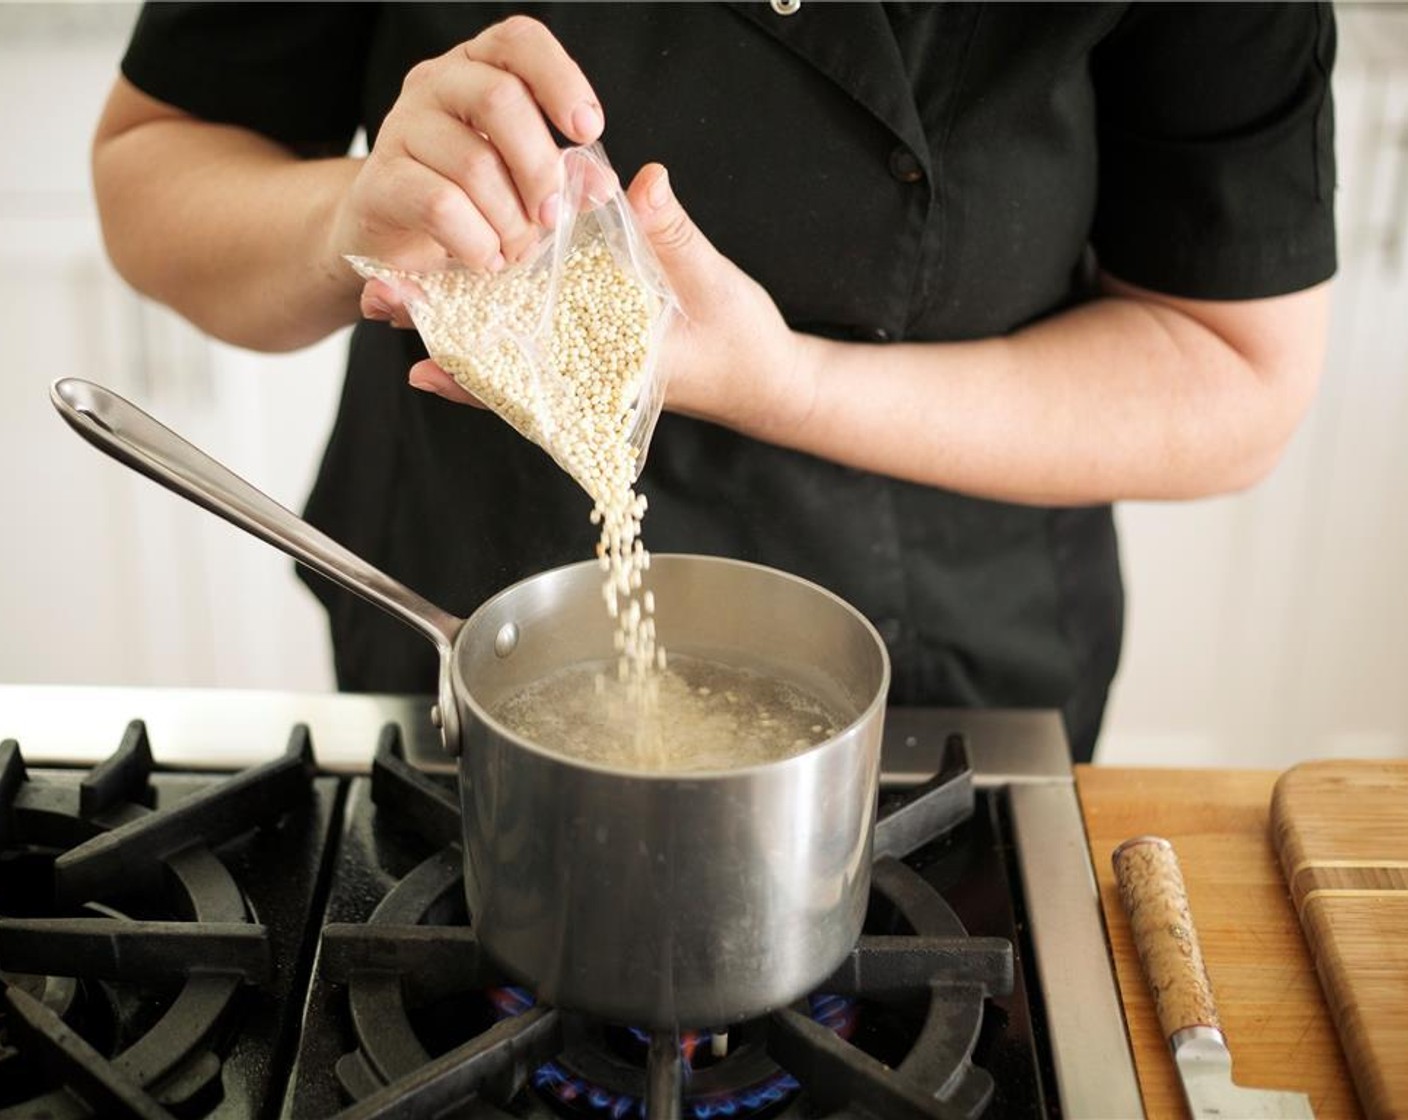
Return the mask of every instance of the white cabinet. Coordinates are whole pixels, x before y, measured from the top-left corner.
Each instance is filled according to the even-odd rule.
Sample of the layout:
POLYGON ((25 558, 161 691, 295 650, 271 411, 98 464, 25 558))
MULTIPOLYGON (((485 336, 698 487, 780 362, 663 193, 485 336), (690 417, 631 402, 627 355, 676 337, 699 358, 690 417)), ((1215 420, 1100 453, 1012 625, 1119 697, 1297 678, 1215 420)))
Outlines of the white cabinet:
POLYGON ((48 402, 48 384, 60 376, 82 376, 112 387, 296 510, 310 486, 340 384, 345 336, 289 357, 252 355, 212 343, 166 310, 134 296, 105 261, 89 186, 88 145, 136 10, 132 5, 0 5, 0 308, 0 681, 325 689, 333 681, 321 610, 292 575, 292 561, 100 455, 67 429, 48 402))

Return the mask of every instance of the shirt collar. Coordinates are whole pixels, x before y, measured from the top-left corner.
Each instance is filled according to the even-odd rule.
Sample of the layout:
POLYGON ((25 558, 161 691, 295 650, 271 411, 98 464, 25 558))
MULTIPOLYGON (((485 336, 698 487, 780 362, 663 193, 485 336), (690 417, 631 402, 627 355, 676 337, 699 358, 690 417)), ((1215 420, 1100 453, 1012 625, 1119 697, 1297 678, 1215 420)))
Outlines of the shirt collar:
POLYGON ((864 107, 910 148, 928 175, 931 171, 928 146, 906 70, 888 18, 880 3, 805 3, 792 15, 779 15, 769 3, 753 1, 728 4, 734 11, 776 39, 817 68, 864 107))

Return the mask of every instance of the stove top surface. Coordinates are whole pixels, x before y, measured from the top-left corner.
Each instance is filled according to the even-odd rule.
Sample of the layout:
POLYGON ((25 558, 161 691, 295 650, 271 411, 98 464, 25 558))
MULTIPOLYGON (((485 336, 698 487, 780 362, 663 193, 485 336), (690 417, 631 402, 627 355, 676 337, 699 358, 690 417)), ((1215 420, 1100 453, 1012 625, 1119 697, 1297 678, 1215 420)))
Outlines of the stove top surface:
POLYGON ((299 1020, 342 794, 338 779, 315 776, 306 732, 295 732, 286 754, 233 780, 152 771, 145 730, 138 722, 104 764, 91 771, 28 769, 14 741, 0 745, 0 1095, 0 1118, 149 1115, 149 1101, 175 1116, 237 1118, 273 1115, 279 1106, 299 1020))
MULTIPOLYGON (((134 723, 116 751, 90 769, 39 768, 42 761, 82 761, 48 735, 38 757, 8 741, 0 755, 0 1116, 275 1117, 473 1115, 482 1117, 647 1116, 651 1084, 683 1086, 683 1117, 974 1116, 1139 1114, 1134 1078, 1071 1063, 1073 1049, 1129 1060, 1116 998, 1109 1037, 1064 1038, 1076 999, 1089 1022, 1092 981, 1112 988, 1102 938, 1051 967, 1075 911, 1059 888, 1029 900, 1027 884, 1073 861, 1028 835, 1064 814, 1071 780, 1055 713, 959 713, 897 709, 888 716, 872 901, 861 943, 828 983, 800 1004, 731 1029, 725 1038, 689 1031, 666 1046, 639 1032, 538 1005, 478 951, 463 899, 456 793, 447 775, 423 766, 435 744, 419 700, 389 698, 375 715, 396 717, 379 733, 366 727, 360 764, 343 743, 332 775, 304 725, 282 728, 287 749, 232 774, 153 771, 146 726, 134 723)), ((195 698, 176 695, 157 707, 164 728, 195 698)))
MULTIPOLYGON (((1040 1114, 1045 1111, 1037 1037, 1012 947, 1018 933, 1002 840, 998 797, 984 790, 975 803, 962 741, 954 739, 930 799, 897 793, 883 799, 876 846, 896 851, 877 859, 865 933, 855 955, 804 1006, 735 1027, 724 1038, 688 1031, 681 1040, 688 1057, 683 1116, 891 1116, 888 1065, 953 1116, 1040 1114), (901 861, 916 810, 928 812, 916 835, 942 833, 901 861)), ((419 1107, 385 1087, 412 1083, 439 1060, 445 1068, 436 1091, 453 1100, 478 1091, 506 1116, 648 1116, 649 1035, 568 1015, 529 1019, 534 1000, 479 955, 465 907, 452 787, 405 765, 394 740, 384 743, 371 779, 352 783, 342 857, 333 881, 324 934, 290 1098, 292 1118, 326 1116, 351 1100, 367 1102, 368 1115, 411 1116, 419 1107), (514 1039, 534 1054, 527 1084, 503 1086, 502 1052, 489 1049, 491 1040, 514 1039)))

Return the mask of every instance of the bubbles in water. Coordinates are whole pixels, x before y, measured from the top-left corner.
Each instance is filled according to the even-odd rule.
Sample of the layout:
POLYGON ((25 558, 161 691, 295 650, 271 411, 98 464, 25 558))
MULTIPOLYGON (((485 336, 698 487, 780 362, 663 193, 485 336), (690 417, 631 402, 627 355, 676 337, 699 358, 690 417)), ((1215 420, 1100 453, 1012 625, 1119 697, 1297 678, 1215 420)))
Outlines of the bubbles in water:
POLYGON ((546 749, 571 758, 625 769, 690 772, 728 769, 775 761, 797 754, 836 734, 846 722, 837 706, 779 673, 749 670, 694 656, 676 655, 658 675, 658 691, 646 706, 604 661, 574 665, 535 682, 500 702, 489 714, 513 732, 546 749))

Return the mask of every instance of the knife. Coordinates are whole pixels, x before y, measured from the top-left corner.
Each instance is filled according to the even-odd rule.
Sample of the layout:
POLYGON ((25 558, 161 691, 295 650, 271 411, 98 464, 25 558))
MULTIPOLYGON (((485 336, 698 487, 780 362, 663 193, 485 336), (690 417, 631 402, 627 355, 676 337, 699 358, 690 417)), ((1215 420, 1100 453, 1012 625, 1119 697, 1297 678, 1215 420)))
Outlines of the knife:
POLYGON ((1153 993, 1160 1026, 1169 1044, 1191 1114, 1197 1120, 1314 1120, 1309 1100, 1305 1093, 1246 1088, 1232 1081, 1232 1060, 1219 1020, 1188 903, 1184 882, 1170 841, 1156 836, 1139 836, 1121 843, 1111 855, 1121 901, 1129 919, 1144 973, 1153 993))

